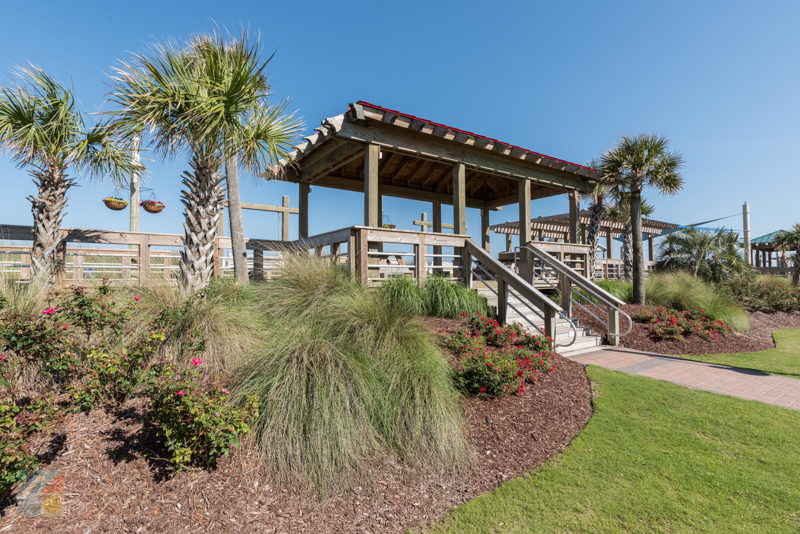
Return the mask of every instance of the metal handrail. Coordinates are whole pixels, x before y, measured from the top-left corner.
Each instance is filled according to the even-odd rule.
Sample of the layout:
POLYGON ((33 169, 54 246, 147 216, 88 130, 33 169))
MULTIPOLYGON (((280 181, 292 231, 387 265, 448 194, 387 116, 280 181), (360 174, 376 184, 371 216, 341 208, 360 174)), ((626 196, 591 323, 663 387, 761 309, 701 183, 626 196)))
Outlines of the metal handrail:
MULTIPOLYGON (((577 329, 573 321, 566 315, 561 307, 555 304, 525 281, 520 278, 514 272, 514 276, 520 279, 515 283, 521 283, 528 285, 528 289, 540 294, 544 301, 548 303, 555 313, 569 324, 572 334, 572 338, 570 342, 566 344, 559 343, 557 339, 557 330, 551 333, 554 341, 554 345, 560 347, 568 347, 575 343, 578 337, 577 329)), ((496 281, 497 275, 489 271, 485 265, 488 261, 495 270, 503 270, 513 273, 505 266, 488 254, 484 254, 483 262, 474 256, 475 265, 481 269, 488 276, 496 281)), ((530 325, 543 335, 548 335, 538 325, 506 299, 506 305, 527 321, 530 325)), ((530 302, 520 294, 514 292, 513 295, 526 307, 539 317, 546 323, 545 315, 538 309, 532 306, 530 302)), ((487 284, 483 278, 478 279, 482 283, 499 297, 498 292, 493 288, 487 284)), ((512 294, 512 288, 507 288, 508 293, 512 294)), ((475 272, 473 268, 471 272, 475 272)))
MULTIPOLYGON (((627 319, 628 327, 625 331, 616 335, 620 337, 627 335, 633 328, 632 318, 620 307, 624 302, 583 276, 578 273, 556 258, 529 245, 524 246, 532 255, 537 260, 545 267, 556 273, 556 278, 563 276, 579 288, 587 292, 590 296, 595 298, 627 319)), ((579 306, 602 324, 608 328, 608 322, 594 314, 570 295, 570 300, 579 306)), ((550 281, 541 276, 543 281, 554 287, 550 281)))

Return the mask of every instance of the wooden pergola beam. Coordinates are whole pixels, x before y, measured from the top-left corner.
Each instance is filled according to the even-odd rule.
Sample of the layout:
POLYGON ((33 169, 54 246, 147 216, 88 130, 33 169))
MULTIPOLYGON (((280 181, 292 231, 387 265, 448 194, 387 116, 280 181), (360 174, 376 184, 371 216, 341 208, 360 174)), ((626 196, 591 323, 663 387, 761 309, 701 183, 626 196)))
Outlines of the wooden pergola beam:
MULTIPOLYGON (((452 204, 452 195, 411 188, 404 186, 394 185, 382 183, 380 186, 380 193, 385 196, 389 196, 414 200, 433 202, 437 202, 448 205, 452 204)), ((362 180, 329 175, 316 182, 316 186, 327 187, 358 192, 364 192, 364 183, 362 180)), ((480 208, 484 207, 485 203, 479 200, 467 198, 466 203, 467 207, 474 208, 480 208)))

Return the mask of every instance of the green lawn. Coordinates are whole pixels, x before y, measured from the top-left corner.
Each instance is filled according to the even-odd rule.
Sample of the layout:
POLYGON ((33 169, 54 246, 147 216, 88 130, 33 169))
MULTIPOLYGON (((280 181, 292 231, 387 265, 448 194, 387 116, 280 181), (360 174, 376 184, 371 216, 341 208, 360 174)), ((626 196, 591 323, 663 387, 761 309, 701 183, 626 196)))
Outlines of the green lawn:
POLYGON ((777 348, 759 352, 726 354, 714 354, 695 356, 680 356, 683 358, 744 368, 758 370, 771 373, 800 377, 800 329, 784 329, 773 332, 777 348))
POLYGON ((510 481, 454 510, 431 532, 442 533, 762 533, 800 533, 800 412, 685 388, 665 382, 592 367, 588 371, 597 393, 595 414, 586 428, 566 451, 529 476, 510 481))

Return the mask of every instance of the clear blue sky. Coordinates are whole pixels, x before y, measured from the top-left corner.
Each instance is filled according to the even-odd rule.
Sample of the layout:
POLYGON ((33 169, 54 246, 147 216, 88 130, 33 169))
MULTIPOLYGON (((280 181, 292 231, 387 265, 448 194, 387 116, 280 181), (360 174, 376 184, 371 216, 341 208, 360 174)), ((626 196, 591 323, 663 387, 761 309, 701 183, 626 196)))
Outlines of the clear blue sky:
MULTIPOLYGON (((150 43, 212 29, 215 23, 235 30, 244 24, 261 33, 267 50, 277 50, 270 74, 277 98, 288 98, 311 129, 323 118, 345 111, 347 102, 363 99, 580 163, 600 154, 624 134, 654 132, 664 135, 685 157, 685 190, 675 197, 647 196, 656 206, 655 218, 686 224, 740 212, 743 201, 750 201, 754 236, 800 221, 796 205, 800 188, 796 159, 800 138, 800 63, 799 2, 691 1, 650 2, 632 1, 508 2, 446 1, 367 2, 289 1, 229 2, 141 0, 136 2, 18 2, 7 8, 0 49, 0 83, 11 83, 10 70, 28 60, 73 85, 86 112, 103 109, 110 68, 130 51, 142 51, 150 43)), ((149 186, 168 208, 160 215, 142 214, 142 231, 181 232, 179 177, 187 158, 179 157, 170 162, 150 161, 149 186)), ((65 226, 127 230, 127 212, 109 212, 99 200, 115 191, 111 184, 85 182, 72 192, 65 226)), ((361 195, 318 188, 312 194, 312 234, 362 222, 361 195)), ((2 223, 30 224, 30 209, 25 197, 34 190, 26 173, 0 154, 0 180, 3 192, 2 223)), ((284 193, 297 205, 296 186, 252 180, 244 179, 244 201, 277 204, 284 193)), ((388 198, 383 213, 401 228, 430 205, 388 198)), ((277 215, 248 213, 245 220, 249 237, 274 238, 279 236, 277 215)), ((567 211, 565 196, 533 203, 533 215, 567 211)), ((492 223, 516 219, 516 205, 492 214, 492 223)), ((478 214, 470 209, 468 223, 472 232, 479 228, 478 214)), ((725 221, 731 228, 741 228, 740 217, 725 221)))

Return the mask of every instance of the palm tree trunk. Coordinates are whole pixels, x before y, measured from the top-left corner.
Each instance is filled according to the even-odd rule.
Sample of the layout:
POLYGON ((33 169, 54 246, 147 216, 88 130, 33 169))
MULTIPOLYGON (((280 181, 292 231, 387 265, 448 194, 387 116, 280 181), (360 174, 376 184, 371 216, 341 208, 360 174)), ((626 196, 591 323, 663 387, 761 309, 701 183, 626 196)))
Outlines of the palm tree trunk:
POLYGON ((633 271, 633 298, 634 304, 645 305, 645 278, 643 254, 643 242, 641 212, 641 191, 637 190, 632 190, 630 200, 632 235, 633 271))
POLYGON ((55 283, 63 274, 64 269, 63 258, 58 257, 63 245, 63 239, 60 232, 67 200, 66 194, 69 188, 73 186, 75 182, 66 178, 63 169, 53 168, 40 172, 33 172, 33 180, 37 187, 38 195, 27 197, 32 204, 33 224, 33 244, 31 256, 32 273, 36 276, 46 273, 51 283, 55 283))
POLYGON ((230 232, 233 254, 234 271, 235 281, 244 283, 248 281, 248 269, 242 213, 241 202, 239 190, 238 169, 238 158, 232 155, 225 163, 228 206, 230 225, 230 232))
POLYGON ((600 235, 601 222, 605 212, 605 207, 602 201, 594 201, 590 208, 590 217, 587 240, 589 247, 589 270, 590 278, 594 278, 596 255, 596 251, 600 235))
POLYGON ((183 184, 186 188, 181 191, 185 217, 184 228, 184 248, 181 254, 181 265, 182 283, 186 289, 193 292, 207 286, 213 274, 214 264, 215 241, 217 234, 217 226, 222 213, 224 195, 221 185, 222 179, 218 173, 219 165, 207 160, 202 160, 195 157, 190 164, 193 170, 184 172, 183 184))
POLYGON ((622 235, 622 244, 621 251, 623 271, 623 278, 629 281, 632 277, 633 266, 632 263, 632 240, 630 227, 628 225, 625 229, 622 235))

